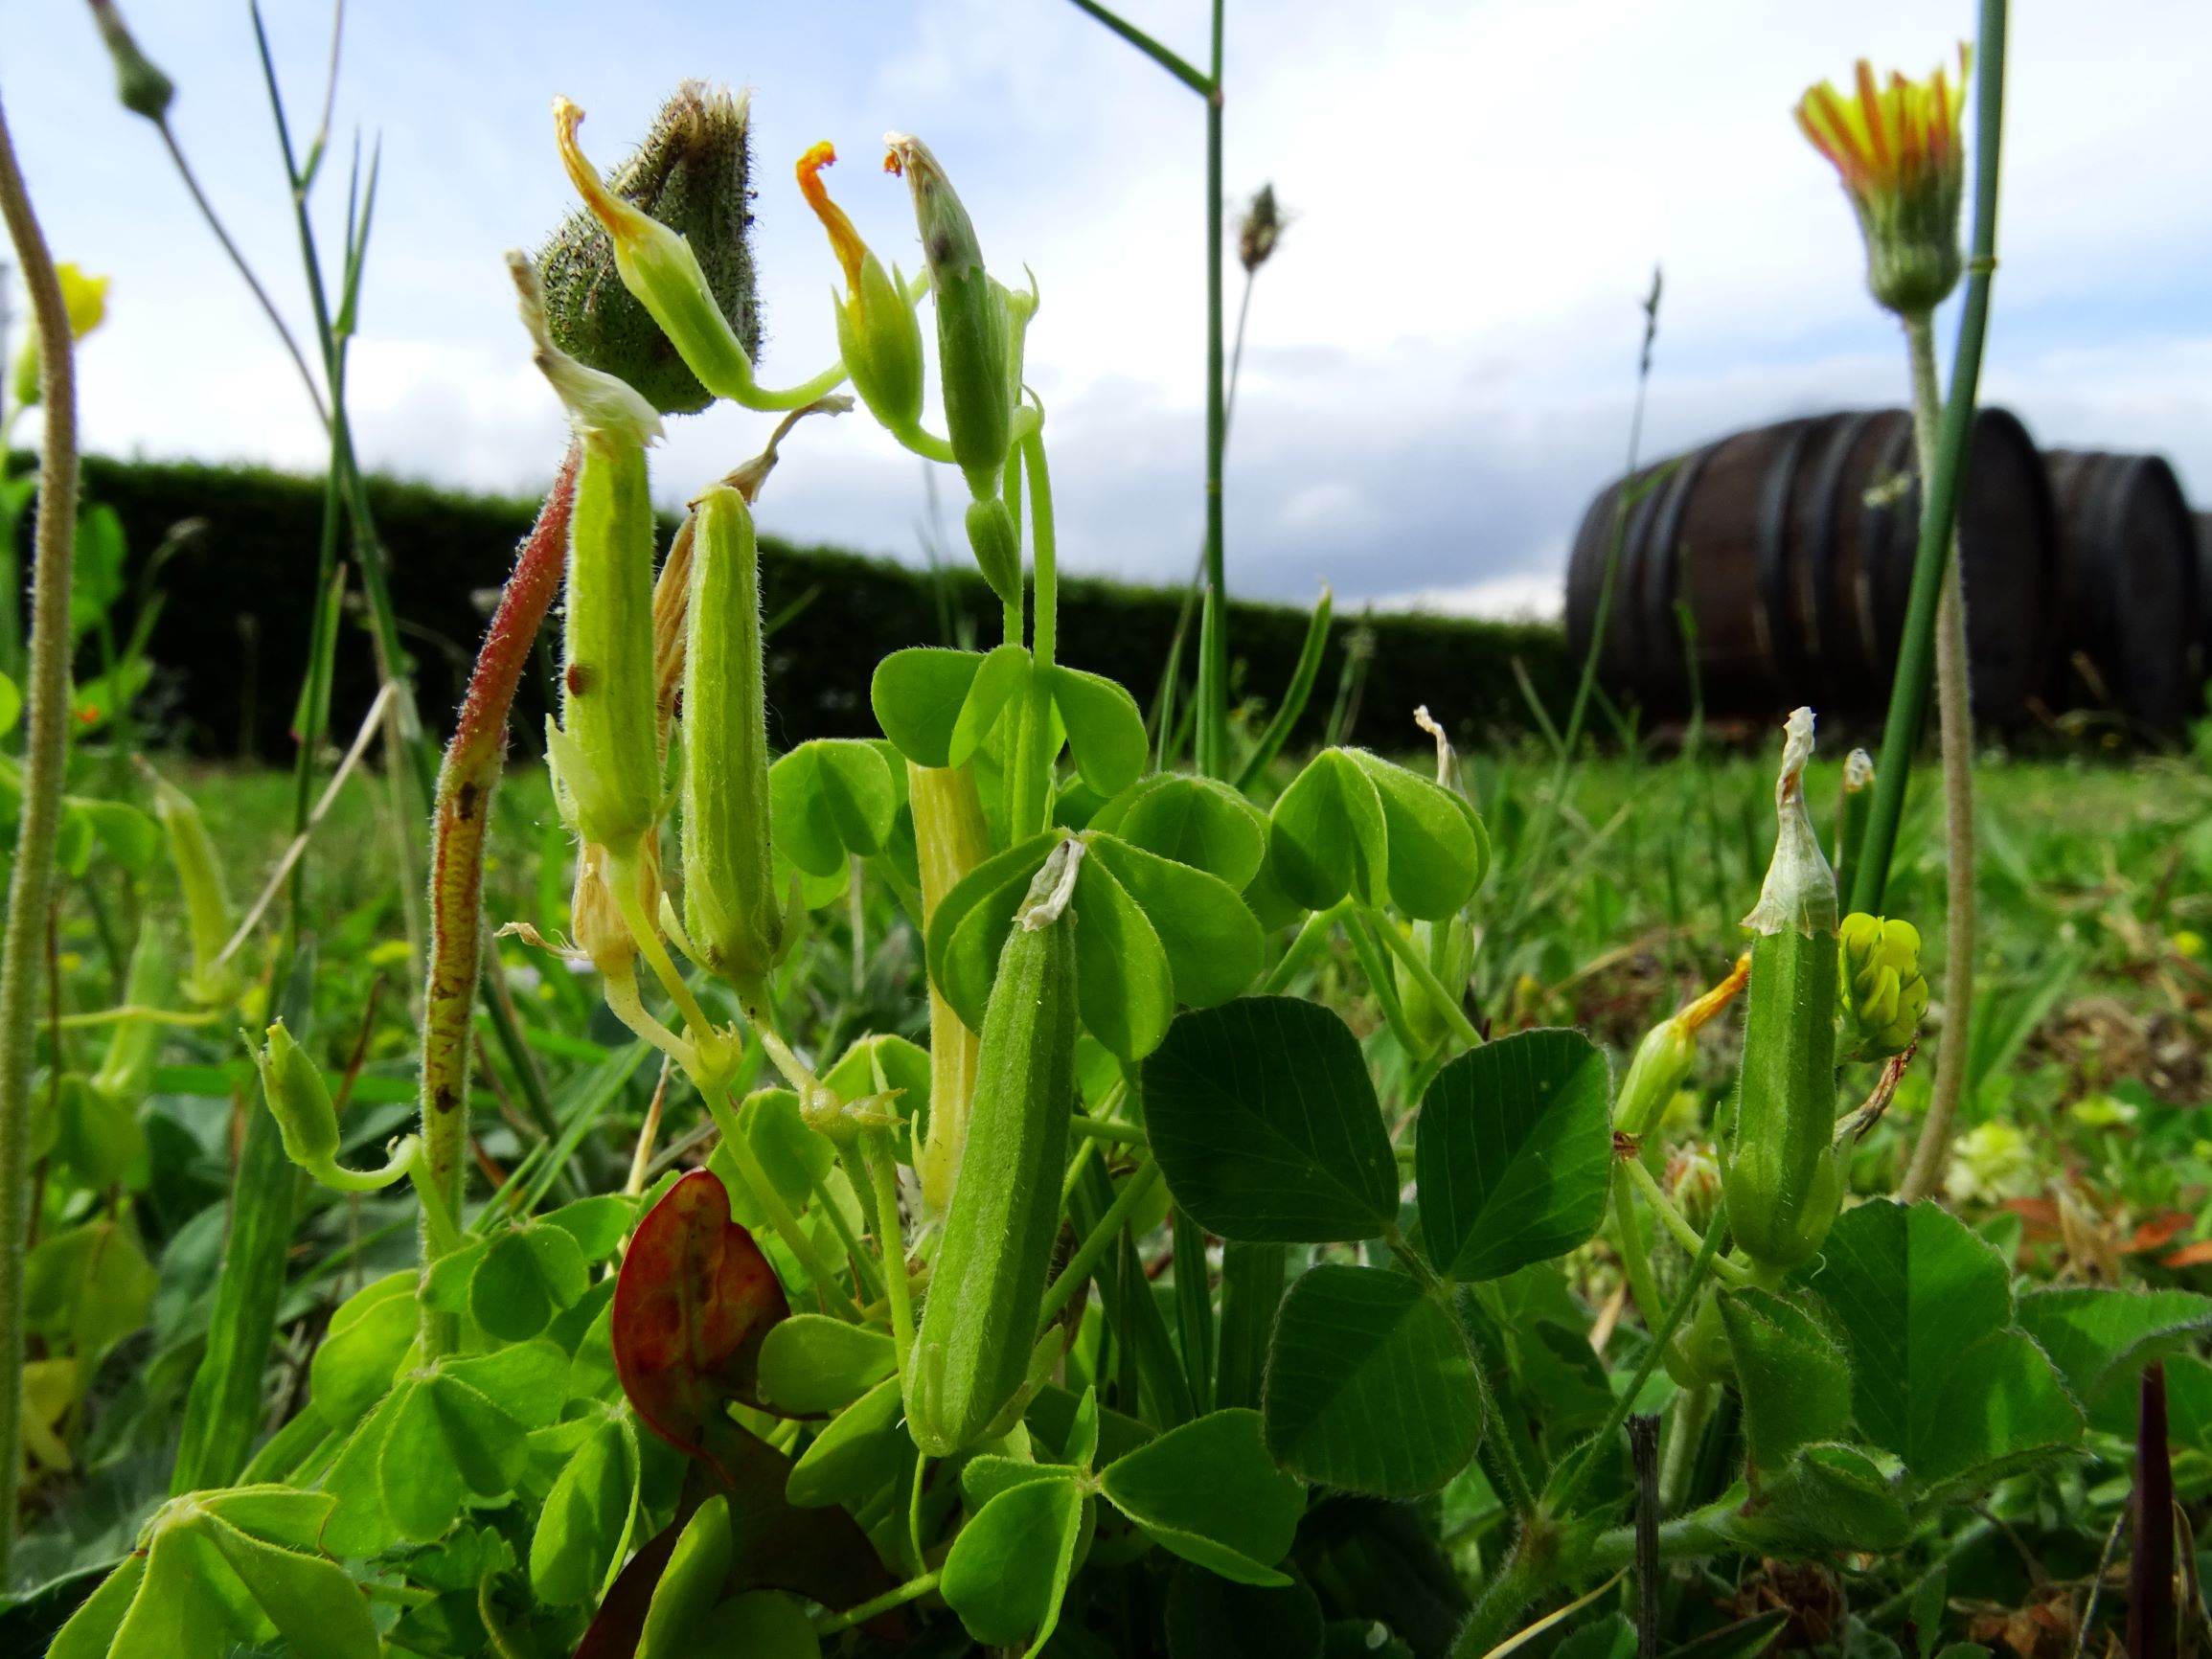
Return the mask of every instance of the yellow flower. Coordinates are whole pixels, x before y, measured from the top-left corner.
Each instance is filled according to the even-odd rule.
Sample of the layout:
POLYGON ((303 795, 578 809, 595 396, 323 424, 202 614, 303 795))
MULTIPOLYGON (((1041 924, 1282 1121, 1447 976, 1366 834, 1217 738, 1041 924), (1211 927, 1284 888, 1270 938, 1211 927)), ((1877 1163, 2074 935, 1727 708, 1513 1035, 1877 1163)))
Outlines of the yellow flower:
POLYGON ((57 268, 74 338, 81 339, 104 320, 106 291, 111 282, 107 276, 89 276, 74 264, 64 263, 57 268))
POLYGON ((833 147, 825 141, 809 148, 797 163, 797 178, 805 198, 824 227, 846 279, 847 295, 836 303, 835 324, 843 361, 854 387, 873 414, 894 434, 910 436, 919 426, 923 401, 923 343, 919 322, 905 297, 902 275, 888 271, 858 235, 846 214, 831 199, 819 172, 835 161, 833 147))
POLYGON ((1857 64, 1855 100, 1826 81, 1809 89, 1795 108, 1796 121, 1810 141, 1835 166, 1859 216, 1868 253, 1870 287, 1881 304, 1904 314, 1925 313, 1950 292, 1963 267, 1957 233, 1965 180, 1961 121, 1970 50, 1961 45, 1959 84, 1955 92, 1941 66, 1920 82, 1892 72, 1884 87, 1863 58, 1857 64))
MULTIPOLYGON (((106 292, 111 280, 106 276, 88 276, 75 264, 64 263, 56 267, 73 337, 81 340, 104 320, 106 292)), ((14 364, 11 395, 18 407, 34 407, 42 401, 40 347, 36 330, 28 330, 14 364)))

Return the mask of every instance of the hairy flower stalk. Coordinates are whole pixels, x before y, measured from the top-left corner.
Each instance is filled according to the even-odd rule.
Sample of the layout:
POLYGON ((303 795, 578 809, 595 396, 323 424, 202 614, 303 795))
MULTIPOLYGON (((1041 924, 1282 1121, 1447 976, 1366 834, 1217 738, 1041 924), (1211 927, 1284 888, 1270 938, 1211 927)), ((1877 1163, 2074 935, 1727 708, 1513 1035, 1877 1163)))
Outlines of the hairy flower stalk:
MULTIPOLYGON (((1859 221, 1866 248, 1869 287, 1878 302, 1900 317, 1907 336, 1923 511, 1933 511, 1943 401, 1935 364, 1932 314, 1962 275, 1960 216, 1964 193, 1963 90, 1972 54, 1962 45, 1958 95, 1940 67, 1922 82, 1893 73, 1881 86, 1864 59, 1858 64, 1855 102, 1826 82, 1808 91, 1795 112, 1806 136, 1836 167, 1859 221)), ((1901 1193, 1908 1200, 1926 1195, 1938 1182, 1965 1079, 1972 1013, 1975 892, 1970 665, 1965 631, 1965 596, 1954 536, 1946 550, 1934 644, 1950 876, 1947 895, 1945 1026, 1927 1120, 1901 1193)))
POLYGON ((77 430, 72 326, 62 285, 27 193, 4 113, 0 113, 0 212, 16 251, 41 345, 41 398, 45 411, 38 503, 20 811, 0 963, 0 1583, 8 1583, 21 1461, 24 1266, 30 1216, 30 1088, 34 1058, 35 1004, 58 826, 69 699, 69 623, 78 484, 77 430))
MULTIPOLYGON (((484 855, 490 805, 503 770, 512 701, 544 618, 563 581, 579 457, 572 443, 504 587, 477 658, 441 766, 434 802, 430 875, 430 942, 424 995, 421 1071, 421 1133, 428 1181, 452 1217, 461 1214, 467 1138, 471 1006, 481 970, 484 855)), ((424 1308, 424 1352, 435 1356, 458 1336, 455 1319, 424 1308)), ((437 1222, 426 1204, 422 1220, 424 1261, 436 1255, 437 1222)))

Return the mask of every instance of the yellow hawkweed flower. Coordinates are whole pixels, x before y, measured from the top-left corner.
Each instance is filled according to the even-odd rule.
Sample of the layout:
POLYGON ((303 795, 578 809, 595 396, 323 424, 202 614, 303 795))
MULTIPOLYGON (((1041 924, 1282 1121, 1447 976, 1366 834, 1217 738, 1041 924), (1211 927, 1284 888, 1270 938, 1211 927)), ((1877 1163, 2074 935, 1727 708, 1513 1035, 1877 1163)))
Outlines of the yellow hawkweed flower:
MULTIPOLYGON (((111 278, 88 275, 74 263, 61 263, 56 268, 73 338, 82 339, 102 324, 105 313, 105 298, 111 278)), ((34 406, 42 400, 39 335, 34 329, 26 334, 14 366, 11 394, 18 407, 34 406)))
POLYGON ((1960 46, 1960 82, 1955 94, 1942 67, 1918 82, 1892 71, 1886 86, 1880 85, 1868 61, 1857 64, 1855 101, 1827 81, 1809 89, 1795 108, 1796 121, 1810 141, 1835 166, 1858 214, 1868 253, 1868 284, 1879 303, 1904 315, 1926 313, 1950 292, 1963 269, 1958 229, 1965 179, 1961 121, 1970 50, 1960 46))

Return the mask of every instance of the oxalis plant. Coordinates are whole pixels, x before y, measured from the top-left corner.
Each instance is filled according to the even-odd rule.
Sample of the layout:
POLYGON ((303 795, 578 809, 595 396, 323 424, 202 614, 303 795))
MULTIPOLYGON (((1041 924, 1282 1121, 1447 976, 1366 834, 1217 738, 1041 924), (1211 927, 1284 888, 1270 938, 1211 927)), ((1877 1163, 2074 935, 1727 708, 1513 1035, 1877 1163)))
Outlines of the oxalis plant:
MULTIPOLYGON (((1433 772, 1338 747, 1237 786, 1156 769, 1130 693, 1055 659, 1056 536, 1044 412, 1020 372, 1038 288, 1000 281, 943 166, 919 138, 889 139, 924 251, 914 279, 874 253, 825 189, 826 145, 796 170, 836 258, 839 363, 784 390, 757 378, 744 105, 687 87, 634 161, 604 177, 579 148, 580 110, 557 105, 559 148, 583 206, 536 261, 510 259, 531 352, 569 415, 575 442, 492 621, 436 790, 420 1127, 373 1170, 349 1162, 328 1082, 281 1022, 258 1037, 263 1093, 293 1166, 339 1192, 414 1184, 422 1258, 340 1305, 311 1360, 308 1403, 258 1449, 240 1485, 175 1496, 54 1641, 54 1655, 222 1655, 240 1643, 325 1656, 1020 1653, 1482 1654, 1566 1624, 1577 1653, 1629 1653, 1627 1570, 1650 1653, 1666 1564, 1727 1555, 1825 1560, 1941 1541, 1947 1510, 2068 1453, 2160 1341, 2205 1319, 2200 1299, 2076 1288, 2017 1294, 1999 1252, 1935 1205, 1848 1199, 1858 1147, 1898 1085, 1928 998, 1910 924, 1841 908, 1806 793, 1813 716, 1790 716, 1777 777, 1775 850, 1736 971, 1646 1035, 1619 1081, 1584 1034, 1536 1029, 1486 1040, 1464 1008, 1490 849, 1440 726, 1433 772), (1004 612, 993 649, 896 651, 874 670, 878 740, 820 740, 770 757, 753 510, 784 444, 857 401, 896 443, 962 475, 969 542, 1004 612), (582 1114, 489 1192, 469 1184, 469 1011, 484 951, 482 862, 513 686, 558 597, 564 702, 544 737, 576 871, 565 952, 666 1066, 623 1188, 546 1205, 591 1120, 582 1114), (791 974, 796 944, 864 881, 891 893, 925 946, 926 1004, 828 1053, 791 974), (648 457, 664 417, 721 400, 777 419, 759 456, 702 481, 666 551, 658 549, 648 457), (1598 1354, 1560 1264, 1598 1241, 1620 1259, 1633 1308, 1598 1354), (1677 1107, 1719 1014, 1744 1010, 1737 1085, 1710 1130, 1677 1107), (1341 938, 1384 1022, 1364 1040, 1317 992, 1341 938), (692 1164, 650 1179, 659 1137, 704 1118, 692 1164), (945 431, 924 416, 933 364, 945 431)), ((1774 1615, 1728 1628, 1707 1651, 1756 1654, 1781 1628, 1774 1615)), ((1939 1564, 1908 1602, 1928 1653, 1942 1610, 1939 1564)))

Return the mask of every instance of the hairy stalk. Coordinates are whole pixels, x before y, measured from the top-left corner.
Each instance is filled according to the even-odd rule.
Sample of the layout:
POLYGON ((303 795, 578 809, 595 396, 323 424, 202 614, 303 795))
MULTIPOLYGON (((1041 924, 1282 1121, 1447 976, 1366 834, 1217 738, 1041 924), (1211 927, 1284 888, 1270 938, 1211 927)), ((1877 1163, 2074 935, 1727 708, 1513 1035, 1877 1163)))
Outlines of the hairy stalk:
MULTIPOLYGON (((430 889, 430 945, 424 991, 421 1070, 421 1116, 427 1182, 456 1218, 462 1212, 467 1141, 471 1011, 481 969, 484 853, 491 800, 504 767, 509 711, 543 619, 562 585, 579 450, 572 443, 499 600, 467 689, 438 778, 433 815, 430 889)), ((447 1352, 457 1336, 457 1320, 423 1308, 422 1340, 426 1359, 447 1352)), ((422 1251, 426 1263, 440 1253, 425 1205, 422 1251)))
POLYGON ((0 211, 18 257, 40 342, 44 424, 37 518, 20 815, 0 965, 0 1586, 7 1585, 21 1467, 24 1261, 30 1220, 30 1089, 35 1041, 35 997, 58 825, 69 696, 69 625, 78 482, 73 336, 57 272, 29 198, 4 113, 0 111, 0 211))
POLYGON ((1923 520, 1898 662, 1876 775, 1874 800, 1847 909, 1880 914, 1914 754, 1919 744, 1928 700, 1930 661, 1945 557, 1950 547, 1975 402, 1994 272, 2007 11, 2006 0, 1982 0, 1975 63, 1976 133, 1973 227, 1963 308, 1934 470, 1926 475, 1923 520))
MULTIPOLYGON (((1940 1184, 1963 1091, 1971 1044, 1976 913, 1971 683, 1961 564, 1953 534, 1937 614, 1935 646, 1936 693, 1944 795, 1948 866, 1944 989, 1945 1016, 1928 1112, 1900 1193, 1907 1203, 1926 1196, 1940 1184)), ((1914 430, 1923 480, 1934 477, 1942 405, 1937 377, 1931 318, 1926 314, 1906 318, 1914 396, 1914 430)))

